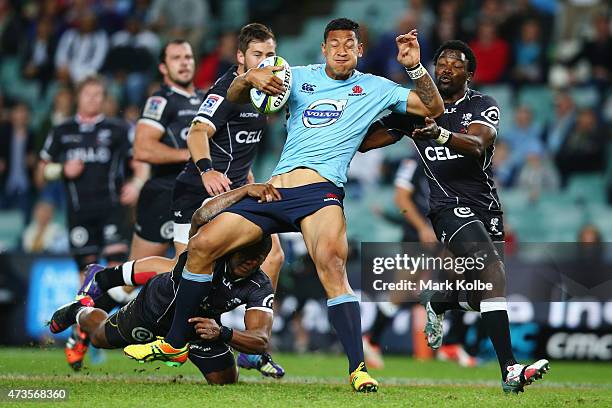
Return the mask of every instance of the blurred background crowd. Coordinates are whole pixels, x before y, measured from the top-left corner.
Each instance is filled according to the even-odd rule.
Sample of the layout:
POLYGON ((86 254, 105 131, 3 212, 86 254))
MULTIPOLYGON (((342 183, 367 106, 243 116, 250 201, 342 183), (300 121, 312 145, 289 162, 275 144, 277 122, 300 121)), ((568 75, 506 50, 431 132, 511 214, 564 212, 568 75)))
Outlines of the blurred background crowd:
MULTIPOLYGON (((278 38, 278 53, 294 65, 320 62, 321 29, 331 16, 345 15, 361 22, 365 54, 358 67, 362 71, 382 75, 409 86, 407 77, 396 60, 395 36, 417 26, 423 61, 430 65, 434 50, 444 41, 455 38, 468 42, 478 58, 478 68, 472 86, 495 97, 502 108, 501 129, 494 159, 495 172, 505 206, 508 228, 524 241, 573 241, 580 226, 593 223, 608 238, 608 203, 612 198, 608 148, 612 118, 612 35, 609 4, 596 0, 437 0, 394 0, 383 2, 363 0, 312 1, 289 7, 281 0, 261 2, 237 0, 0 0, 0 233, 2 247, 29 250, 66 250, 66 240, 62 238, 63 194, 59 183, 40 190, 34 173, 38 155, 49 129, 74 113, 74 83, 92 73, 102 73, 108 82, 107 117, 120 116, 134 125, 147 95, 158 86, 157 55, 162 44, 170 38, 186 38, 193 44, 198 58, 195 86, 206 90, 235 60, 237 28, 249 21, 261 21, 271 26, 278 38), (46 243, 35 232, 40 225, 53 225, 46 243), (539 203, 548 216, 542 217, 534 203, 539 203)), ((376 224, 378 240, 397 240, 400 228, 375 215, 393 210, 392 189, 393 173, 402 159, 411 154, 410 143, 404 141, 396 146, 357 157, 350 171, 355 193, 347 214, 358 213, 362 222, 348 233, 358 241, 370 230, 368 222, 376 224)), ((254 169, 260 181, 268 176, 284 141, 283 121, 274 117, 254 169)))
MULTIPOLYGON (((68 253, 68 240, 64 222, 65 194, 60 181, 43 186, 35 172, 39 154, 49 129, 74 114, 75 84, 89 74, 100 73, 107 82, 106 116, 122 118, 134 126, 147 96, 159 86, 158 53, 165 40, 182 37, 190 41, 197 56, 196 87, 206 89, 235 61, 238 29, 247 22, 259 21, 273 28, 278 42, 277 53, 295 65, 321 62, 320 47, 324 27, 331 18, 344 15, 361 23, 365 54, 358 67, 361 71, 381 75, 410 87, 408 77, 396 60, 395 36, 417 27, 422 60, 431 70, 433 53, 441 43, 452 38, 464 40, 473 48, 479 64, 472 86, 496 98, 501 109, 500 131, 493 160, 510 242, 572 242, 579 239, 612 241, 612 167, 610 145, 612 117, 612 8, 606 0, 316 0, 298 2, 278 0, 0 0, 0 251, 68 253)), ((345 204, 351 241, 399 241, 404 221, 395 204, 394 174, 401 162, 415 154, 408 139, 391 147, 357 156, 352 165, 345 204)), ((285 141, 283 117, 270 117, 270 125, 259 150, 254 169, 257 181, 267 180, 285 141)), ((283 238, 287 262, 295 281, 306 274, 316 280, 314 270, 303 262, 305 249, 300 241, 289 235, 283 238)), ((291 286, 291 277, 280 279, 291 286)))

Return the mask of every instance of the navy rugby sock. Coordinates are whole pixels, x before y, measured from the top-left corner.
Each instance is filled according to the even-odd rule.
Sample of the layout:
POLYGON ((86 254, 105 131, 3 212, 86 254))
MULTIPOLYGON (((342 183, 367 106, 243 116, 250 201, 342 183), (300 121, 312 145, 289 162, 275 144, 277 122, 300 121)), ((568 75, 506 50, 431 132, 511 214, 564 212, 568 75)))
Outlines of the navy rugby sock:
POLYGON ((203 299, 208 296, 211 287, 212 275, 190 273, 186 268, 184 268, 175 298, 175 312, 170 330, 164 340, 175 348, 182 348, 187 344, 189 337, 193 332, 193 328, 188 319, 196 316, 200 305, 203 299))
MULTIPOLYGON (((352 373, 364 360, 363 346, 362 341, 360 307, 358 300, 354 294, 345 294, 334 298, 327 300, 329 320, 342 344, 349 361, 349 373, 352 373)), ((363 371, 368 371, 364 364, 363 371)))

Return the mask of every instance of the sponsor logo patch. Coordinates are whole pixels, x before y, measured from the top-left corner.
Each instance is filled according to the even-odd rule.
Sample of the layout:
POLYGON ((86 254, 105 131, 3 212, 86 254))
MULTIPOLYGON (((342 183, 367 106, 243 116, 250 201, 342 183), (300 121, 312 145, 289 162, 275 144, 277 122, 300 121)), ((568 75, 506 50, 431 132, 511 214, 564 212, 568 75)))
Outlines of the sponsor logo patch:
POLYGON ((468 218, 474 216, 474 214, 470 208, 468 207, 455 207, 453 211, 456 216, 460 218, 468 218))
POLYGON ((203 115, 213 116, 216 111, 224 100, 224 97, 216 94, 209 94, 202 104, 197 114, 205 114, 203 115))
POLYGON ((481 113, 481 116, 490 123, 496 126, 497 126, 499 122, 500 114, 499 108, 495 106, 491 106, 481 113))
POLYGON ((152 119, 158 121, 161 119, 162 115, 167 104, 167 100, 160 96, 153 96, 148 98, 143 111, 143 117, 152 119))

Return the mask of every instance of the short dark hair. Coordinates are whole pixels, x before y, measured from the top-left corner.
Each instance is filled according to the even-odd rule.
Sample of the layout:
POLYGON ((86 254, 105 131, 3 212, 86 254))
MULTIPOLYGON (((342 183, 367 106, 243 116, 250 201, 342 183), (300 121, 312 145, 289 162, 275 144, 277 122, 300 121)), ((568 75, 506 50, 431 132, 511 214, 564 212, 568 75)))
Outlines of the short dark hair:
POLYGON ((360 41, 360 35, 359 24, 347 18, 338 18, 329 22, 326 27, 324 33, 324 42, 326 42, 328 35, 330 31, 339 30, 349 30, 354 32, 358 41, 360 41))
POLYGON ((165 63, 167 48, 171 45, 176 45, 185 44, 183 43, 191 44, 186 40, 181 38, 177 38, 169 41, 165 43, 160 52, 159 57, 159 63, 165 63))
POLYGON ((259 241, 255 243, 248 246, 242 248, 237 251, 239 253, 243 256, 249 259, 258 257, 262 255, 267 256, 271 249, 272 245, 271 235, 266 235, 259 241))
POLYGON ((271 29, 265 25, 260 23, 251 23, 242 27, 239 33, 238 38, 238 49, 244 54, 248 48, 250 42, 254 41, 258 41, 262 42, 266 41, 270 39, 276 40, 275 36, 271 29))
POLYGON ((450 40, 443 43, 437 50, 434 56, 434 65, 436 64, 438 59, 443 51, 448 49, 453 50, 459 51, 463 53, 468 61, 467 64, 467 68, 468 72, 475 73, 477 67, 477 63, 476 58, 473 51, 465 42, 458 40, 450 40))

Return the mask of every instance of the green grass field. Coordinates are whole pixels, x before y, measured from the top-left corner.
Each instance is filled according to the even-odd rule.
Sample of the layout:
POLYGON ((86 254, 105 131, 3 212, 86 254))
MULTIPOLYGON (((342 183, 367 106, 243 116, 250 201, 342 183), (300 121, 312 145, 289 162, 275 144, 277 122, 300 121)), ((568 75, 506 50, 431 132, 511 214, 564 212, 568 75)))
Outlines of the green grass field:
POLYGON ((8 388, 66 388, 69 394, 68 401, 17 403, 11 403, 4 397, 0 397, 0 407, 16 406, 141 407, 153 408, 164 407, 319 407, 402 406, 458 407, 462 406, 481 407, 520 405, 545 407, 588 406, 612 406, 612 364, 551 362, 551 371, 544 379, 527 388, 525 393, 518 395, 504 395, 498 381, 499 373, 496 363, 473 369, 464 369, 453 364, 434 361, 421 362, 402 357, 387 357, 385 370, 371 372, 382 383, 378 393, 365 395, 351 392, 345 371, 346 363, 342 356, 317 354, 297 355, 276 353, 275 358, 286 368, 288 375, 281 381, 262 378, 257 372, 242 371, 239 385, 207 387, 197 370, 189 364, 179 368, 170 368, 158 363, 140 364, 127 359, 118 351, 107 352, 107 361, 100 365, 88 365, 79 373, 73 373, 64 362, 63 353, 58 349, 27 349, 5 348, 0 350, 0 389, 5 393, 8 388))

